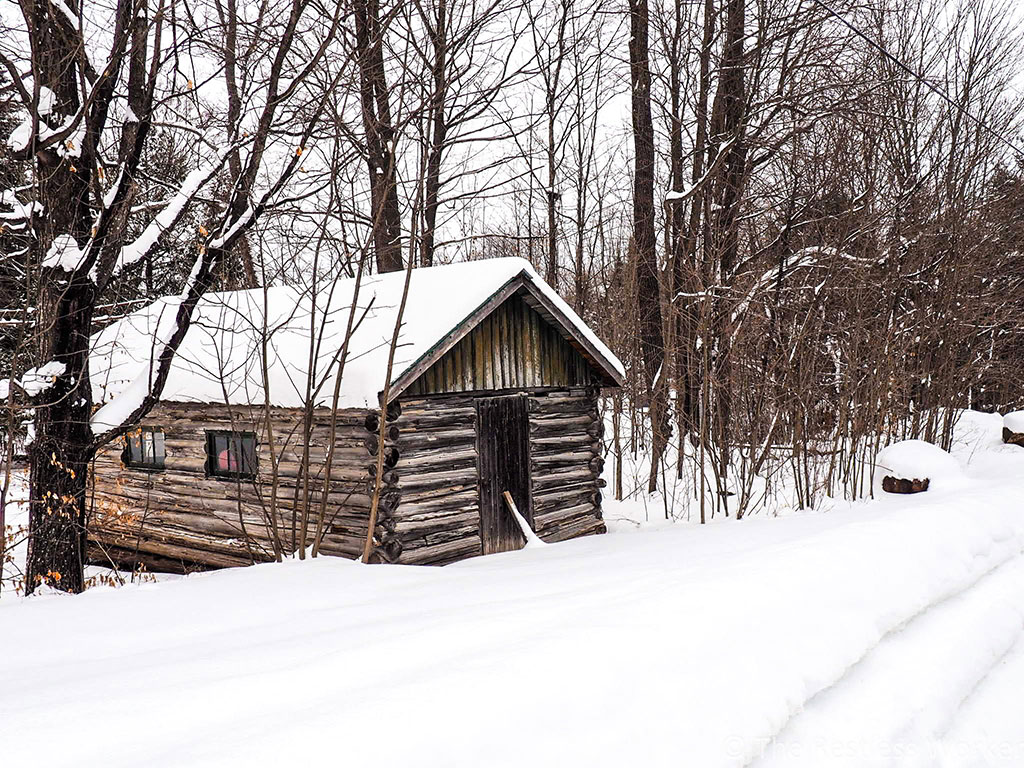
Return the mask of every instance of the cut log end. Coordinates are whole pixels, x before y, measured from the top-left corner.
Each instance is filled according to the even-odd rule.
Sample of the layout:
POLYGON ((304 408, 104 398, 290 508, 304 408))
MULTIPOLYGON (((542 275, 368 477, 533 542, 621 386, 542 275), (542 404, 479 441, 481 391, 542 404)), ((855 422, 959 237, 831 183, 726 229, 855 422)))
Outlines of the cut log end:
POLYGON ((380 424, 379 415, 377 412, 371 411, 365 416, 364 425, 365 429, 371 433, 378 433, 380 424))
MULTIPOLYGON (((363 443, 367 452, 376 455, 379 445, 379 437, 375 434, 368 435, 363 443)), ((397 426, 392 425, 385 428, 385 437, 386 441, 394 441, 398 439, 399 431, 397 426)))
POLYGON ((884 476, 882 483, 882 488, 886 493, 909 494, 923 492, 928 490, 930 483, 930 478, 918 479, 897 478, 892 476, 884 476))
POLYGON ((387 420, 389 421, 393 421, 399 418, 402 412, 402 406, 398 400, 393 400, 387 404, 385 411, 387 420))

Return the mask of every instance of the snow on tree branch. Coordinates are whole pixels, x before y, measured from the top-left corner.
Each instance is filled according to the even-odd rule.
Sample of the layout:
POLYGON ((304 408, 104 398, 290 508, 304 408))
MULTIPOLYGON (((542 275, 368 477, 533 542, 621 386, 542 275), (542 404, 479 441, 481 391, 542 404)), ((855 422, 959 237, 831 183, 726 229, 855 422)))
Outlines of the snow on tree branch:
POLYGON ((169 199, 164 207, 154 218, 138 238, 122 247, 117 259, 112 268, 111 274, 115 275, 125 268, 139 261, 149 253, 162 235, 173 227, 180 219, 187 205, 193 200, 200 189, 215 176, 222 167, 227 157, 225 152, 215 162, 205 165, 190 172, 175 194, 169 199))

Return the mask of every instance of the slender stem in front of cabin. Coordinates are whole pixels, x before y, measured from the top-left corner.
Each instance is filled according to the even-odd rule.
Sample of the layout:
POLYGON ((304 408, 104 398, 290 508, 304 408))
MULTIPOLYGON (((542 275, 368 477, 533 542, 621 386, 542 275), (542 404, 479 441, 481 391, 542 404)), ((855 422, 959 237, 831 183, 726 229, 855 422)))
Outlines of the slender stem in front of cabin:
MULTIPOLYGON (((374 530, 377 522, 383 476, 384 457, 386 448, 385 441, 388 420, 387 416, 393 371, 394 357, 398 343, 411 280, 412 271, 416 262, 416 245, 415 238, 411 237, 409 241, 409 250, 402 296, 397 315, 390 347, 384 387, 380 397, 380 418, 378 428, 378 439, 375 475, 373 479, 373 491, 368 521, 368 528, 361 561, 367 564, 372 553, 374 530)), ((414 212, 421 210, 423 199, 423 184, 419 183, 417 187, 412 207, 414 212)), ((421 155, 419 179, 424 179, 426 174, 426 157, 421 155)))
MULTIPOLYGON (((281 562, 283 554, 278 523, 278 494, 280 483, 279 461, 276 449, 271 404, 268 355, 269 351, 268 315, 269 309, 268 288, 264 271, 262 296, 263 300, 263 321, 261 331, 261 370, 263 381, 264 405, 264 414, 266 429, 266 437, 271 464, 271 485, 269 518, 273 533, 271 539, 274 550, 275 561, 281 562)), ((261 272, 265 269, 261 264, 261 272)))
MULTIPOLYGON (((327 513, 327 503, 331 482, 331 475, 336 445, 338 408, 343 377, 348 356, 348 349, 354 330, 358 325, 355 318, 366 257, 365 248, 361 253, 358 265, 344 339, 337 363, 338 369, 333 388, 327 453, 323 473, 323 484, 312 551, 312 556, 317 558, 325 530, 325 524, 327 513)), ((360 324, 370 306, 368 306, 359 320, 360 324)))
MULTIPOLYGON (((311 272, 312 280, 310 295, 309 339, 302 427, 302 453, 299 474, 301 478, 301 493, 298 551, 299 560, 305 560, 308 535, 311 482, 310 445, 313 429, 314 389, 321 337, 317 332, 317 303, 319 286, 318 277, 320 262, 320 255, 324 240, 326 221, 319 231, 314 249, 311 272)), ((334 185, 330 189, 328 204, 331 211, 334 206, 334 185)), ((329 303, 328 298, 328 306, 324 308, 324 326, 327 322, 329 303)), ((300 482, 296 482, 296 492, 298 493, 300 482)))

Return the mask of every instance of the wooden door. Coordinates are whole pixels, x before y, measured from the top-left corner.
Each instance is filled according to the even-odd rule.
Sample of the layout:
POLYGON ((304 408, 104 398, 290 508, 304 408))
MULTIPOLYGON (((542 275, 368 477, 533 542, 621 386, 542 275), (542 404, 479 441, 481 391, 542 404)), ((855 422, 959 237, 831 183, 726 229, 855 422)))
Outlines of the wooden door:
POLYGON ((517 523, 503 500, 503 491, 509 491, 521 513, 532 526, 532 514, 530 492, 530 470, 529 427, 526 395, 477 398, 477 436, 480 513, 482 548, 484 554, 520 549, 526 542, 517 523))

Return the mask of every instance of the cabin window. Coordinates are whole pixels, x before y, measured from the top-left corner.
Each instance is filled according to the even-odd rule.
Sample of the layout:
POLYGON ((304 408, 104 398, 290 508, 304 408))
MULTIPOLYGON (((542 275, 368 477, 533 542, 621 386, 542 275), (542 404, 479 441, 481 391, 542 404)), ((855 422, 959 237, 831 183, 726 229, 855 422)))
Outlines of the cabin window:
POLYGON ((251 432, 223 431, 206 431, 207 473, 214 476, 237 478, 250 478, 255 477, 257 469, 256 435, 251 432))
POLYGON ((144 427, 126 436, 126 443, 122 458, 125 465, 133 468, 152 469, 163 469, 165 465, 165 439, 163 430, 159 428, 144 427))

